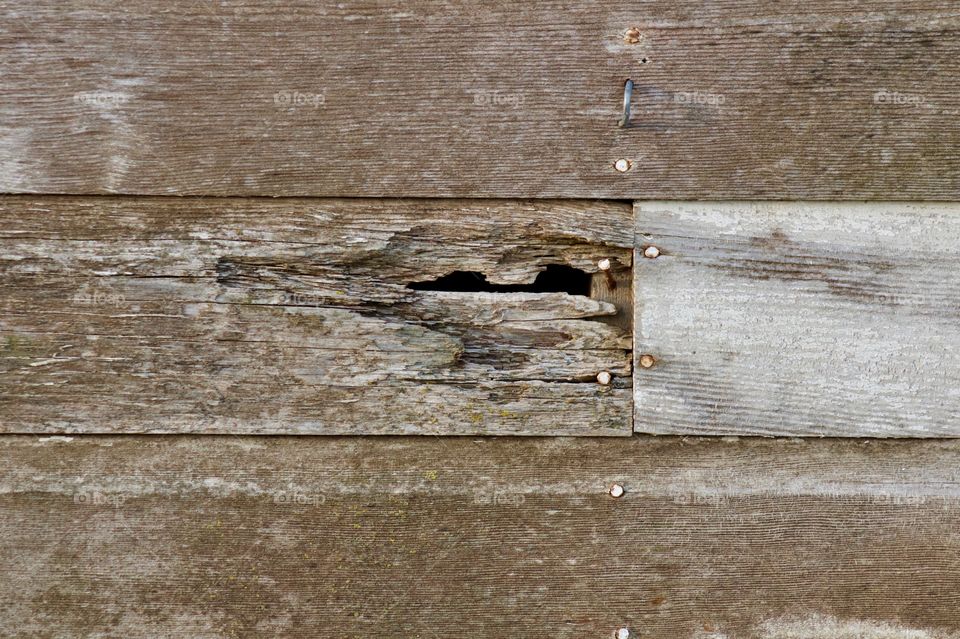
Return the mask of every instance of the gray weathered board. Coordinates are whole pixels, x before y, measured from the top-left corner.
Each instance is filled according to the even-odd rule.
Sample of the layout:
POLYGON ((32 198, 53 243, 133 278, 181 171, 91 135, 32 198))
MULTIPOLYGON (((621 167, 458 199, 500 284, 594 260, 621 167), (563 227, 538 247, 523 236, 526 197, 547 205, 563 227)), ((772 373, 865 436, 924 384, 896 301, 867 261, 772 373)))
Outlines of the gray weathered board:
POLYGON ((632 429, 631 340, 629 324, 633 233, 631 207, 625 203, 572 201, 344 200, 70 197, 12 196, 0 199, 0 432, 431 434, 629 435, 632 429), (410 289, 458 271, 482 273, 491 285, 531 286, 552 264, 583 270, 587 289, 580 294, 561 292, 465 292, 410 289), (613 291, 606 277, 592 276, 603 258, 612 261, 613 291), (602 371, 613 376, 608 385, 597 382, 602 371))
POLYGON ((960 435, 960 206, 923 204, 668 203, 644 202, 636 204, 637 247, 657 246, 661 256, 636 261, 636 356, 651 355, 657 363, 650 368, 638 367, 635 380, 636 431, 665 434, 797 435, 924 437, 960 435))
POLYGON ((7 638, 90 637, 222 639, 273 637, 609 639, 624 626, 634 639, 954 639, 960 635, 960 441, 742 440, 657 438, 523 438, 51 437, 0 437, 0 582, 0 635, 7 638), (607 494, 615 482, 627 490, 619 500, 607 494))
POLYGON ((238 195, 574 197, 640 199, 956 199, 960 186, 960 16, 952 4, 933 0, 654 0, 633 3, 620 0, 544 1, 348 0, 343 2, 147 0, 1 0, 0 5, 0 67, 4 89, 0 109, 0 192, 238 195), (618 129, 626 78, 636 81, 631 128, 618 129), (633 163, 625 174, 613 169, 617 158, 633 163))

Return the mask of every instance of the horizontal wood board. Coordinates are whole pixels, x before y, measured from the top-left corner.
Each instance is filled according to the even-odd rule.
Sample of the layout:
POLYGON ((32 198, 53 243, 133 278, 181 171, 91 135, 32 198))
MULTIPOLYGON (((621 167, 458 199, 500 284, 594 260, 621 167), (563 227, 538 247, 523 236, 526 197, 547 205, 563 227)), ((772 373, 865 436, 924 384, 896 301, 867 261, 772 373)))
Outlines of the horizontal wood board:
POLYGON ((0 475, 0 634, 9 638, 44 637, 345 637, 608 638, 625 626, 633 636, 692 639, 943 639, 960 637, 960 533, 960 443, 939 441, 715 440, 577 438, 473 439, 468 438, 48 437, 0 437, 4 465, 0 475), (626 487, 618 500, 607 493, 613 482, 626 487))
POLYGON ((960 92, 960 13, 934 0, 806 1, 738 0, 537 2, 390 1, 217 3, 100 0, 79 2, 0 2, 0 64, 5 90, 0 109, 0 193, 444 197, 562 197, 641 199, 955 200, 960 190, 960 92), (625 79, 635 80, 631 127, 619 128, 625 79), (630 166, 624 173, 614 167, 621 158, 630 166))
POLYGON ((145 433, 446 434, 630 435, 632 428, 630 303, 633 232, 629 204, 590 201, 324 200, 11 196, 0 200, 0 432, 145 433), (558 265, 583 271, 587 288, 580 292, 468 292, 410 289, 411 282, 429 285, 455 271, 480 273, 490 286, 533 286, 541 274, 558 265), (610 277, 596 275, 603 259, 611 260, 610 277), (600 372, 611 376, 608 384, 598 382, 600 372))
POLYGON ((960 433, 960 256, 956 251, 960 230, 960 207, 955 205, 876 203, 679 203, 645 202, 636 204, 637 251, 656 246, 660 257, 637 260, 635 334, 638 366, 635 387, 636 431, 662 434, 850 436, 859 437, 957 437, 960 433))

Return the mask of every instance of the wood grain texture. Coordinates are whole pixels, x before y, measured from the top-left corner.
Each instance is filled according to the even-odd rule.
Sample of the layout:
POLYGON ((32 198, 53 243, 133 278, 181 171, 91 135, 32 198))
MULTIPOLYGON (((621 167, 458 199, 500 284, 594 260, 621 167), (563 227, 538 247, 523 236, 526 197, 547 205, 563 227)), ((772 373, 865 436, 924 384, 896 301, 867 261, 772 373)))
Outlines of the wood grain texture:
POLYGON ((956 199, 960 184, 960 93, 960 18, 954 8, 932 0, 871 0, 853 5, 842 0, 653 0, 637 3, 608 0, 483 3, 433 0, 322 3, 287 0, 217 3, 98 0, 0 2, 0 57, 5 97, 0 107, 0 192, 238 195, 571 197, 639 199, 956 199), (626 78, 636 81, 632 128, 617 128, 626 78), (631 170, 619 174, 612 165, 620 158, 633 162, 631 170))
POLYGON ((628 435, 631 431, 631 334, 619 325, 613 292, 595 287, 597 298, 589 297, 589 274, 583 295, 560 292, 461 292, 408 289, 410 282, 430 282, 456 271, 478 272, 494 285, 528 285, 554 264, 596 273, 599 259, 610 258, 622 291, 629 292, 632 255, 631 207, 624 203, 582 202, 206 199, 69 197, 0 199, 0 432, 148 432, 367 434, 563 434, 628 435), (596 382, 601 370, 613 375, 609 386, 596 382))
POLYGON ((960 233, 960 206, 918 204, 652 203, 637 204, 638 247, 657 245, 662 256, 637 261, 636 353, 656 358, 653 368, 638 368, 635 427, 639 431, 666 434, 708 434, 915 437, 960 436, 960 259, 955 246, 960 233))
POLYGON ((474 439, 460 438, 18 437, 0 438, 4 467, 0 474, 0 634, 6 637, 343 637, 610 638, 618 627, 630 627, 633 637, 801 639, 939 639, 960 637, 960 534, 960 443, 939 441, 745 440, 681 440, 673 438, 474 439), (614 481, 627 488, 620 500, 607 495, 614 481))

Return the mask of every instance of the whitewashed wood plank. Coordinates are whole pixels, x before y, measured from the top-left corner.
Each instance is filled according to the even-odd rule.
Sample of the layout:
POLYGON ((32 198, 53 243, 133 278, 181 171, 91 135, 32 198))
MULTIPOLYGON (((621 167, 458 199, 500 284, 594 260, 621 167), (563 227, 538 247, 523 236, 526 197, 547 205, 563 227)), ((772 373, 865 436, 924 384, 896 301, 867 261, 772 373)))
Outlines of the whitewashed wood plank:
POLYGON ((960 206, 952 204, 850 203, 685 203, 643 202, 636 205, 638 256, 651 245, 661 253, 656 259, 638 257, 636 269, 636 431, 654 433, 832 436, 923 437, 960 436, 960 206))

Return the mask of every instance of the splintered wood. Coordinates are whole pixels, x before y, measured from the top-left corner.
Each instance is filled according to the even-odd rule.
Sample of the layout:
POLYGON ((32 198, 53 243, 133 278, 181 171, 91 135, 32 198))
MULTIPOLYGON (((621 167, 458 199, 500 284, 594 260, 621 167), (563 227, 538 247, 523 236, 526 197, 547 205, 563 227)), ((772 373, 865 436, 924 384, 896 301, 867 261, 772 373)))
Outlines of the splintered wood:
POLYGON ((565 434, 628 435, 631 431, 631 334, 619 325, 616 303, 590 297, 590 277, 605 258, 622 282, 616 293, 629 292, 632 257, 631 209, 625 204, 590 202, 143 199, 10 197, 0 201, 1 431, 5 432, 140 432, 374 434, 565 434), (522 292, 413 290, 410 283, 434 281, 455 272, 478 273, 491 285, 525 285, 522 292), (535 292, 537 276, 554 265, 583 271, 587 284, 581 293, 535 292))

